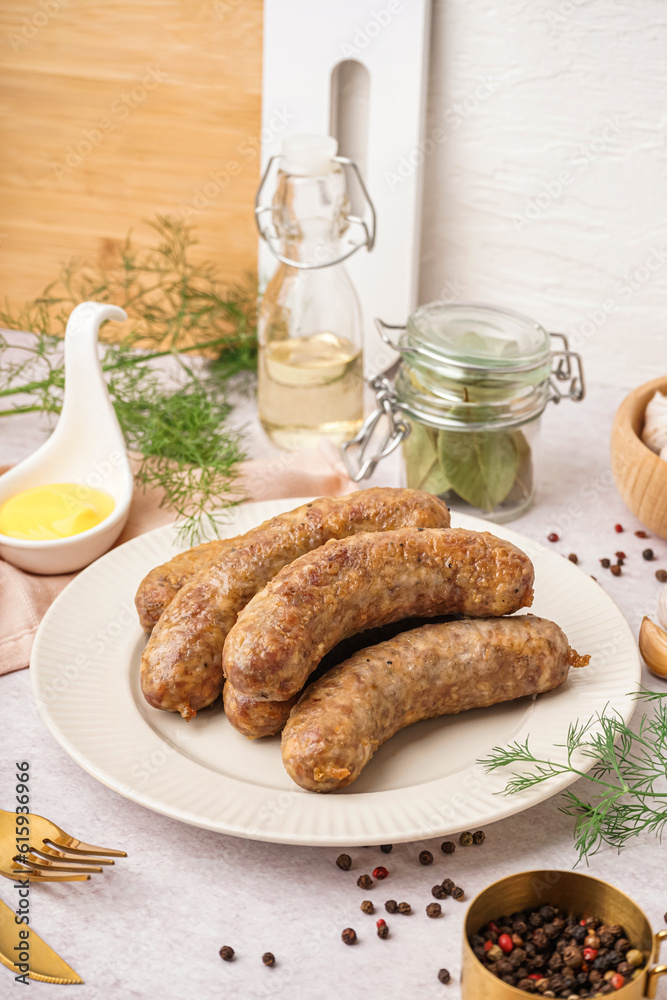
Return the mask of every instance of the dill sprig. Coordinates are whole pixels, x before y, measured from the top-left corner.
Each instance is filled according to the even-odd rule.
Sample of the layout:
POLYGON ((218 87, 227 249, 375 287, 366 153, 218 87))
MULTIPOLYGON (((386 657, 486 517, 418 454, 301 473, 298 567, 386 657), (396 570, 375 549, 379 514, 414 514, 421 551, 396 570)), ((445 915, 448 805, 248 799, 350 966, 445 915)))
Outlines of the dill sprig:
POLYGON ((489 771, 508 766, 515 768, 530 765, 529 769, 514 774, 505 787, 504 794, 516 794, 560 776, 569 775, 583 780, 581 795, 571 790, 565 791, 562 812, 575 818, 574 837, 580 861, 595 853, 605 844, 621 849, 632 838, 643 832, 652 832, 661 837, 667 818, 667 694, 642 690, 636 696, 656 705, 655 715, 643 714, 635 731, 628 726, 618 712, 602 712, 582 723, 578 721, 570 725, 566 743, 555 745, 566 750, 564 761, 536 757, 530 749, 529 740, 511 743, 505 748, 495 747, 489 756, 479 762, 489 771), (587 759, 595 762, 590 770, 585 766, 587 759))
POLYGON ((137 246, 130 232, 120 249, 111 253, 102 268, 72 260, 38 297, 17 311, 0 307, 0 324, 9 330, 27 331, 31 339, 15 342, 9 333, 0 333, 0 417, 37 411, 53 416, 61 412, 64 384, 63 336, 70 311, 81 301, 113 302, 126 310, 129 318, 116 342, 118 324, 103 326, 99 336, 106 344, 102 365, 114 407, 129 448, 140 454, 137 482, 163 491, 163 502, 181 518, 180 536, 191 543, 215 533, 226 508, 242 499, 238 485, 238 465, 244 456, 239 433, 225 425, 231 408, 227 391, 244 387, 238 377, 256 370, 256 286, 249 280, 245 287, 222 288, 213 264, 192 259, 196 241, 191 228, 170 217, 158 216, 151 226, 156 235, 155 246, 137 246), (158 367, 165 357, 176 361, 175 373, 167 378, 158 367), (206 358, 190 359, 193 352, 206 358))

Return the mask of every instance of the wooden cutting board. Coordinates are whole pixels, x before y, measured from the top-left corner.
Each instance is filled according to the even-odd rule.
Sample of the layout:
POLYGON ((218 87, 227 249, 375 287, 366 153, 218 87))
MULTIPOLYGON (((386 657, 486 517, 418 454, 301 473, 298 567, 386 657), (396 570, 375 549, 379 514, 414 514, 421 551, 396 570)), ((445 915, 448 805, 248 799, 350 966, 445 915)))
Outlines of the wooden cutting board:
POLYGON ((200 241, 199 256, 215 261, 223 278, 231 283, 256 270, 257 237, 253 217, 253 202, 259 176, 262 39, 262 0, 109 0, 5 0, 0 7, 0 32, 5 52, 0 71, 0 106, 4 120, 3 154, 0 163, 0 292, 14 306, 37 294, 57 275, 60 265, 73 257, 100 264, 132 227, 140 242, 150 243, 151 230, 141 221, 166 213, 194 224, 200 241))

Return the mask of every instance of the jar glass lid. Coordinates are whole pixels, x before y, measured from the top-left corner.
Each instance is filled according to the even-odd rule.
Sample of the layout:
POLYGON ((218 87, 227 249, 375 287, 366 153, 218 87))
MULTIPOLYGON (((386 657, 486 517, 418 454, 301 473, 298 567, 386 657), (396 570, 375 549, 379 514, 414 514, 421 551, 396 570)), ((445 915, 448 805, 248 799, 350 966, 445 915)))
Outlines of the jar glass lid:
POLYGON ((430 355, 433 359, 477 368, 526 370, 543 365, 551 350, 549 335, 538 323, 510 310, 472 304, 455 304, 443 302, 433 302, 419 308, 409 317, 405 332, 401 338, 401 347, 405 350, 430 355))

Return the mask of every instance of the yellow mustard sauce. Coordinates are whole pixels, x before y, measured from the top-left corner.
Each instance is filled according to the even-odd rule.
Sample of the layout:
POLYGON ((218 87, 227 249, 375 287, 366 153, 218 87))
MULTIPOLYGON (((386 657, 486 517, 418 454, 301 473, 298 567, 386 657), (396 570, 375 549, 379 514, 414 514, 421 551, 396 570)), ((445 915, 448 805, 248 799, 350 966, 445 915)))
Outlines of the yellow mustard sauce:
POLYGON ((14 538, 32 540, 49 540, 69 537, 90 529, 105 520, 114 509, 114 500, 108 493, 75 483, 55 483, 33 488, 16 494, 0 506, 0 534, 14 538))

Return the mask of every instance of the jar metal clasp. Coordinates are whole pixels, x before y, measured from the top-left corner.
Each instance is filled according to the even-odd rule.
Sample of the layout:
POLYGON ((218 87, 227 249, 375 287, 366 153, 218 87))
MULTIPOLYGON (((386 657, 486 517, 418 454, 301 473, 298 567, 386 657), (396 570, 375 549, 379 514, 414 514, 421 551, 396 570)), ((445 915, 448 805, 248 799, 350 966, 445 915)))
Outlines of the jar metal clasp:
MULTIPOLYGON (((407 355, 419 355, 434 361, 441 360, 440 356, 422 347, 405 347, 395 342, 387 331, 405 330, 405 326, 388 324, 376 317, 375 325, 383 342, 399 354, 400 359, 385 372, 371 377, 367 382, 376 393, 376 407, 366 419, 356 436, 341 446, 344 463, 352 481, 359 482, 371 476, 380 462, 389 455, 409 436, 411 429, 409 423, 402 419, 402 408, 386 375, 394 374, 402 358, 407 355), (371 445, 381 421, 385 421, 385 429, 374 452, 370 455, 371 445)), ((560 342, 560 346, 551 351, 552 369, 549 379, 549 400, 558 404, 562 398, 580 402, 585 397, 585 384, 581 356, 570 348, 566 335, 561 333, 549 333, 550 337, 560 342)), ((474 370, 487 371, 486 366, 449 359, 448 363, 474 370)), ((516 374, 533 369, 535 364, 502 369, 506 374, 516 374)))
POLYGON ((372 475, 379 462, 391 454, 410 433, 410 426, 401 417, 402 411, 389 382, 383 375, 377 375, 368 380, 370 387, 376 391, 376 408, 366 419, 356 436, 341 446, 342 455, 349 475, 354 482, 358 482, 372 475), (366 457, 378 426, 384 419, 386 426, 374 453, 366 457))

